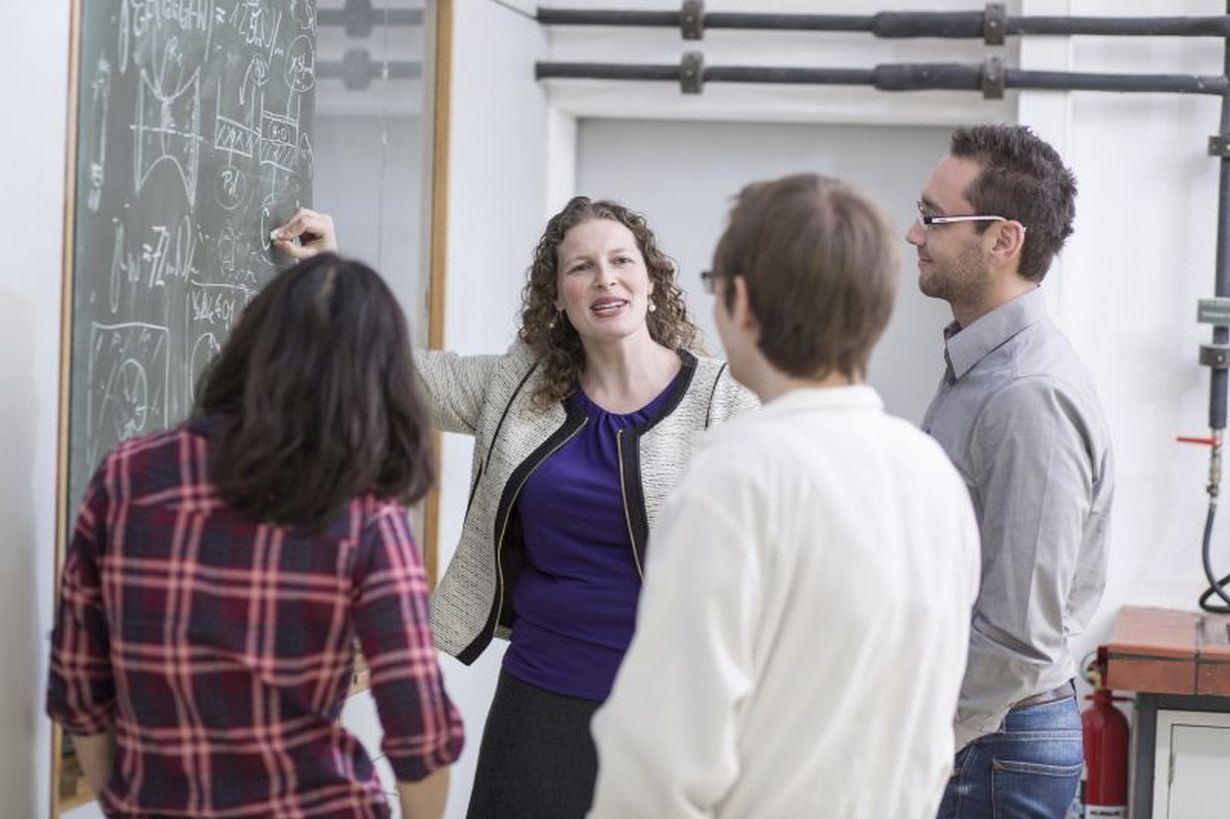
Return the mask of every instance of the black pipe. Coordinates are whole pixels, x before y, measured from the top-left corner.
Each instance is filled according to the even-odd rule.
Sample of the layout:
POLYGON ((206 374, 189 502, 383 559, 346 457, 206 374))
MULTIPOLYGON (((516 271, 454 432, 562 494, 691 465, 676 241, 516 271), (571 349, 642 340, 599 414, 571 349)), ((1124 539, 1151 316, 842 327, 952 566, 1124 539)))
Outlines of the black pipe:
POLYGON ((413 26, 422 25, 424 14, 421 9, 378 9, 365 7, 361 9, 329 9, 321 8, 317 10, 317 25, 323 27, 335 27, 361 25, 373 26, 378 25, 392 25, 413 26))
MULTIPOLYGON (((880 64, 873 69, 748 67, 744 66, 705 66, 702 81, 768 84, 866 85, 885 91, 953 90, 983 90, 983 70, 981 66, 950 63, 880 64)), ((1191 75, 1134 75, 1033 71, 1005 69, 1004 87, 1012 89, 1079 90, 1129 92, 1156 92, 1225 95, 1230 88, 1227 77, 1191 75)), ((682 66, 664 64, 652 65, 540 62, 535 64, 535 79, 584 79, 680 81, 682 66)))
POLYGON ((551 79, 570 79, 680 81, 681 69, 679 65, 665 64, 645 64, 641 65, 627 64, 574 63, 539 62, 535 64, 535 76, 536 80, 551 79))
POLYGON ((1012 35, 1058 35, 1224 37, 1230 36, 1230 15, 1209 17, 1162 17, 1116 18, 1043 16, 1007 18, 1006 33, 1012 35))
POLYGON ((535 20, 544 25, 561 25, 635 27, 679 27, 681 23, 681 13, 676 11, 646 11, 558 9, 538 7, 535 20))
POLYGON ((875 84, 875 71, 868 69, 816 69, 788 67, 732 67, 714 66, 703 69, 703 81, 728 82, 747 82, 767 84, 798 84, 871 85, 875 84), (812 79, 820 75, 823 79, 812 79))
MULTIPOLYGON (((868 32, 879 38, 915 38, 919 37, 985 39, 987 14, 982 11, 958 12, 882 12, 872 15, 834 15, 762 13, 706 12, 701 15, 700 29, 868 32)), ((1022 16, 1006 18, 1005 33, 1011 35, 1064 35, 1230 37, 1230 15, 1194 17, 1165 16, 1155 17, 1088 17, 1022 16)), ((672 11, 636 11, 539 8, 535 18, 543 25, 653 27, 680 28, 683 13, 672 11)))
MULTIPOLYGON (((1202 566, 1209 585, 1197 601, 1201 609, 1220 614, 1230 613, 1230 575, 1218 578, 1213 568, 1211 557, 1211 536, 1218 499, 1221 474, 1221 457, 1222 431, 1226 428, 1227 414, 1227 393, 1230 380, 1226 366, 1213 365, 1210 372, 1209 423, 1215 442, 1211 456, 1208 511, 1202 544, 1202 566), (1211 603, 1214 595, 1224 601, 1225 605, 1211 603)), ((1225 142, 1230 136, 1230 91, 1223 95, 1218 140, 1220 151, 1218 224, 1216 246, 1215 297, 1230 297, 1230 157, 1226 153, 1225 142)), ((1230 339, 1230 328, 1223 325, 1213 325, 1213 347, 1224 346, 1230 339)), ((1225 44, 1223 63, 1225 73, 1230 77, 1230 37, 1225 44)), ((1230 0, 1227 0, 1227 11, 1230 12, 1230 0)))
POLYGON ((317 79, 330 79, 343 78, 350 74, 361 72, 373 79, 388 77, 392 79, 418 79, 422 77, 422 63, 413 61, 370 61, 360 65, 356 62, 343 61, 336 62, 316 62, 315 67, 315 75, 317 79))
POLYGON ((702 15, 701 28, 778 30, 831 31, 857 32, 870 30, 879 15, 840 15, 710 12, 702 15))
MULTIPOLYGON (((1230 157, 1224 156, 1220 158, 1218 224, 1216 246, 1215 296, 1220 297, 1230 296, 1230 157)), ((1226 367, 1213 367, 1211 373, 1209 415, 1210 429, 1219 430, 1226 428, 1227 412, 1227 389, 1230 383, 1226 367)), ((1219 136, 1224 139, 1230 136, 1230 91, 1222 99, 1219 136)), ((1213 344, 1224 345, 1230 340, 1230 328, 1214 325, 1213 344)), ((1224 71, 1230 77, 1230 40, 1227 40, 1224 56, 1224 71)), ((1227 7, 1230 12, 1230 0, 1227 0, 1227 7)))
POLYGON ((331 79, 342 79, 346 90, 357 91, 366 90, 374 79, 418 79, 422 77, 422 63, 415 61, 374 61, 367 49, 349 49, 339 62, 318 61, 315 65, 315 75, 318 80, 331 79))
POLYGON ((1134 92, 1147 92, 1224 95, 1230 87, 1230 83, 1225 76, 1209 76, 1178 74, 1143 75, 1037 71, 1014 69, 1005 69, 1005 85, 1009 88, 1041 90, 1134 92))

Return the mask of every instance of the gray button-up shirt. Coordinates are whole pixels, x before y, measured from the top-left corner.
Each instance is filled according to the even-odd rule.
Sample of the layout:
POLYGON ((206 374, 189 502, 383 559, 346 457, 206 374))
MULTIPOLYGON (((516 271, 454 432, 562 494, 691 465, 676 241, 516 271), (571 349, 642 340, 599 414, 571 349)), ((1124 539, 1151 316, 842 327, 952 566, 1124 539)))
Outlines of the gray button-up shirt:
POLYGON ((997 728, 1009 708, 1021 699, 1057 687, 1076 672, 1067 639, 1085 629, 1101 596, 1105 580, 1108 522, 1114 489, 1109 434, 1091 378, 1056 325, 1047 318, 1042 291, 1035 289, 989 312, 962 330, 955 322, 946 329, 946 371, 922 425, 944 448, 969 487, 982 538, 981 588, 973 612, 968 664, 958 705, 956 729, 958 747, 997 728))

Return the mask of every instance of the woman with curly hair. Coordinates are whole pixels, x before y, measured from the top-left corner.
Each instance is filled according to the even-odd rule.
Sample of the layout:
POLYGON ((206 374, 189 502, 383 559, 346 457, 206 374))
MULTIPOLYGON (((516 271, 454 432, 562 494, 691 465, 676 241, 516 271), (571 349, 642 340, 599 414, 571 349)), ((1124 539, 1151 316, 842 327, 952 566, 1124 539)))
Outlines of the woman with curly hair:
MULTIPOLYGON (((419 352, 417 362, 438 428, 475 435, 471 493, 459 545, 433 597, 433 628, 440 648, 471 664, 497 636, 510 640, 483 736, 468 816, 478 818, 572 819, 586 814, 598 764, 589 731, 590 716, 607 697, 633 632, 646 543, 662 502, 684 471, 698 433, 755 405, 755 397, 732 380, 724 362, 692 353, 698 332, 688 317, 673 267, 642 216, 615 202, 576 197, 549 221, 536 249, 523 292, 518 339, 506 354, 464 357, 442 352, 419 352)), ((278 234, 285 252, 301 255, 336 247, 331 219, 302 210, 278 234)))

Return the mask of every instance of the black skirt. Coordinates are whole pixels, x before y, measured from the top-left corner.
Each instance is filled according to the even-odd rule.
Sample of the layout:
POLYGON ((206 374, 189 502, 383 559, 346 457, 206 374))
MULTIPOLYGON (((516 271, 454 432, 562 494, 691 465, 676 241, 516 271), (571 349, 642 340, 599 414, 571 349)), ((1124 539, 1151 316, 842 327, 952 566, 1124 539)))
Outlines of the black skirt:
POLYGON ((602 703, 544 691, 501 672, 484 730, 466 819, 582 819, 591 806, 597 769, 597 757, 589 729, 592 716, 602 703))

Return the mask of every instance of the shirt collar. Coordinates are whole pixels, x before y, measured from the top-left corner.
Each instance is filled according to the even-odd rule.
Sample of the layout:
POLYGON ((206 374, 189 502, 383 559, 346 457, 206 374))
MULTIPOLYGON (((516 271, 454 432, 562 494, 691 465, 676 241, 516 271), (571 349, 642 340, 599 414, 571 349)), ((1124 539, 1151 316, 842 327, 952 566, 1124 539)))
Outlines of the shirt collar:
POLYGON ((804 387, 791 390, 764 405, 762 411, 772 413, 789 413, 802 410, 830 409, 837 410, 862 409, 883 410, 882 400, 874 388, 866 384, 854 384, 856 385, 829 387, 804 387))
POLYGON ((963 328, 954 321, 944 329, 945 345, 945 357, 953 379, 961 378, 987 355, 1023 330, 1045 317, 1045 300, 1040 288, 1035 288, 981 316, 967 327, 963 328))

